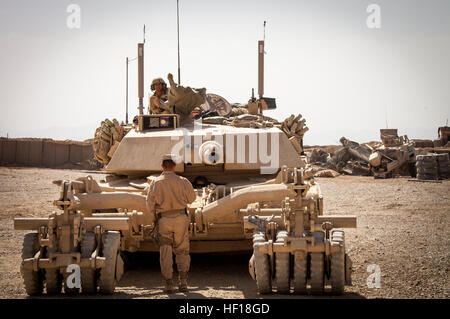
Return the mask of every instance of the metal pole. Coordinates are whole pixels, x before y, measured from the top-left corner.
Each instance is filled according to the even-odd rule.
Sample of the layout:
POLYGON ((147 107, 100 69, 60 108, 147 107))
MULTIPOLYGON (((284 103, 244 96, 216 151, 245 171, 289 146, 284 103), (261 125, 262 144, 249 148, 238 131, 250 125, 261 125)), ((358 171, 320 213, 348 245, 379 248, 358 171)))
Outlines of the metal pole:
POLYGON ((129 59, 130 58, 126 57, 126 124, 128 124, 128 71, 129 59))
POLYGON ((143 105, 144 89, 143 84, 144 86, 144 44, 142 43, 138 43, 138 89, 139 105, 138 107, 139 111, 139 115, 143 115, 143 109, 144 109, 143 105))
POLYGON ((177 0, 177 30, 178 48, 178 85, 181 85, 180 74, 180 53, 179 36, 179 0, 177 0))

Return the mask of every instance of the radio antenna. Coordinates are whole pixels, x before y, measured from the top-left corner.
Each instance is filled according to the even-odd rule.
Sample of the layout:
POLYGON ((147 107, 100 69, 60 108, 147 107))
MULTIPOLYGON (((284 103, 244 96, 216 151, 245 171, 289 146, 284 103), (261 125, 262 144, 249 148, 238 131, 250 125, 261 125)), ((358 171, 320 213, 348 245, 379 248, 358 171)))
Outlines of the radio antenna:
POLYGON ((179 35, 179 0, 177 0, 177 33, 178 51, 178 85, 181 85, 180 74, 180 52, 179 35))
POLYGON ((388 125, 387 114, 387 105, 385 105, 385 115, 386 129, 388 129, 388 125))
POLYGON ((264 21, 263 28, 263 39, 265 42, 265 33, 266 21, 264 21))

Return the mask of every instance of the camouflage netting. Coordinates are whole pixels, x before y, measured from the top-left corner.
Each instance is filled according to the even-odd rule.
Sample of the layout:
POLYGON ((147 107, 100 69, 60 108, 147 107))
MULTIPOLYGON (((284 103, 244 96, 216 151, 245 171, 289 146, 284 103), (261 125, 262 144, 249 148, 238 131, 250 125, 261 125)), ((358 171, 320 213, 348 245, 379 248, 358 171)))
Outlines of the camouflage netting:
POLYGON ((124 129, 116 119, 111 120, 106 119, 101 122, 101 126, 97 128, 95 132, 93 145, 94 151, 94 155, 96 160, 103 164, 107 164, 111 159, 113 155, 124 135, 124 129))

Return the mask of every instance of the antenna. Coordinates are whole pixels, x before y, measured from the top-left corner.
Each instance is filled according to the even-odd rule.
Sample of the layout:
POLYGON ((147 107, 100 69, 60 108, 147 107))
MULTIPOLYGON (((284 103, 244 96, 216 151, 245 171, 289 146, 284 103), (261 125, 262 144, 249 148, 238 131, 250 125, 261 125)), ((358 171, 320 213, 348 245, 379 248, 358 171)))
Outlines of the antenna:
POLYGON ((178 85, 181 85, 180 74, 180 52, 179 35, 179 0, 177 0, 177 32, 178 50, 178 85))
POLYGON ((264 21, 263 28, 263 41, 265 41, 265 33, 266 21, 264 21))
POLYGON ((127 125, 128 123, 128 71, 129 59, 130 58, 126 57, 126 114, 125 121, 127 125))
POLYGON ((385 115, 386 129, 388 129, 388 125, 387 114, 387 104, 385 107, 385 115))
POLYGON ((145 25, 144 23, 143 30, 143 42, 145 45, 145 25))
POLYGON ((448 117, 446 120, 446 126, 448 126, 448 117))

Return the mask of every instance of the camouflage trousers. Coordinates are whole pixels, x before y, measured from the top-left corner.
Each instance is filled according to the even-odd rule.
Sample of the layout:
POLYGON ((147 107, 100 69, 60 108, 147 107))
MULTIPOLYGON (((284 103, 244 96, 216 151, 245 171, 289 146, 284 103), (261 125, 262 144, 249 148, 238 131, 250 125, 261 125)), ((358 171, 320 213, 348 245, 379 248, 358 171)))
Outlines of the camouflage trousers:
POLYGON ((190 267, 189 242, 189 233, 188 229, 189 223, 189 218, 183 213, 175 216, 164 216, 159 219, 158 223, 158 227, 160 247, 160 259, 161 273, 165 279, 172 279, 173 273, 173 255, 175 253, 178 272, 188 272, 190 267))

